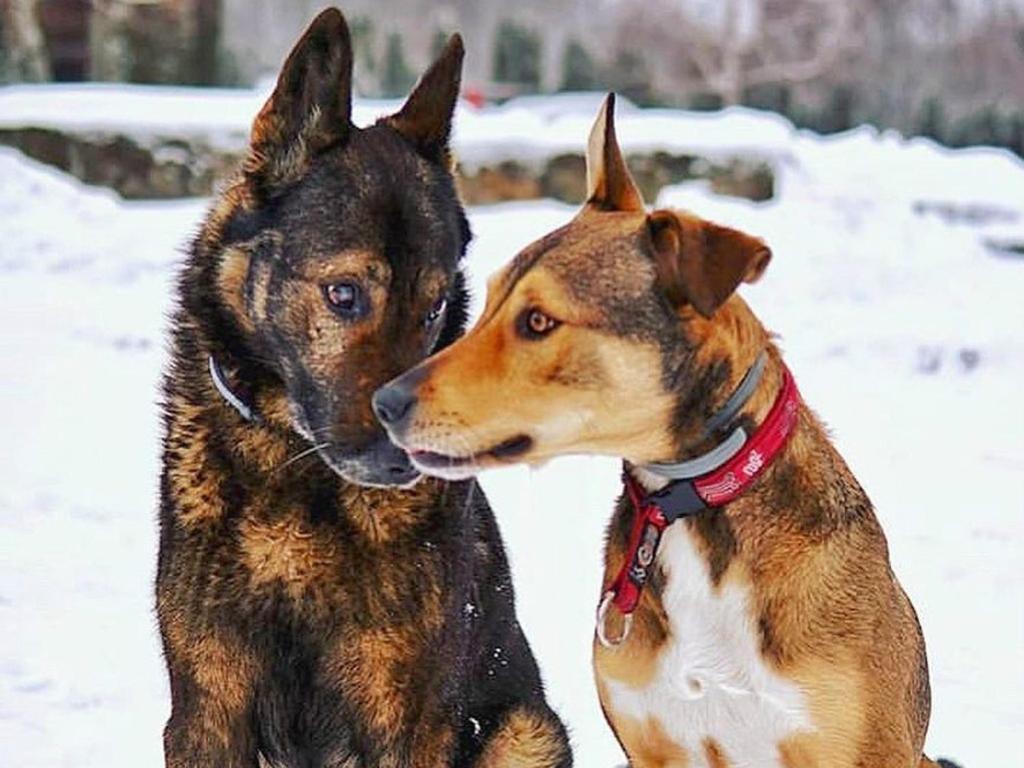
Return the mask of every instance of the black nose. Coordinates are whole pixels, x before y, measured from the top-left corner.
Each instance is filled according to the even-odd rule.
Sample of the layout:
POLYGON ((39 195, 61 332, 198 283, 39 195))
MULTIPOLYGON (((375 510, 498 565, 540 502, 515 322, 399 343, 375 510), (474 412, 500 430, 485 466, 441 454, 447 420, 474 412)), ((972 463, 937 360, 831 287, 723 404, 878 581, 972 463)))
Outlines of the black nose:
POLYGON ((394 385, 386 385, 377 390, 372 399, 373 411, 380 422, 385 426, 396 427, 409 416, 416 401, 416 397, 409 391, 403 387, 394 385))

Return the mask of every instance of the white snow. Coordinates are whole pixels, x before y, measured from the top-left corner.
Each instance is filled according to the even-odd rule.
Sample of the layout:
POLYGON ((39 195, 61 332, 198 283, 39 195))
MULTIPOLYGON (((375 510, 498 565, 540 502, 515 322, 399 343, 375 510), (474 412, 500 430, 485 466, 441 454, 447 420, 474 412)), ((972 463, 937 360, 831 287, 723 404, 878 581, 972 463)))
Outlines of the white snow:
MULTIPOLYGON (((1019 733, 1024 720, 1024 418, 1020 397, 1024 373, 1024 258, 991 249, 986 242, 1024 243, 1024 163, 994 149, 952 152, 864 129, 826 140, 796 131, 778 119, 741 111, 719 116, 628 112, 619 132, 624 147, 670 145, 681 135, 762 147, 778 161, 779 197, 763 205, 714 196, 700 183, 664 190, 661 200, 764 236, 775 255, 763 282, 742 292, 778 334, 805 398, 832 426, 837 443, 874 501, 888 537, 894 566, 919 612, 930 650, 934 708, 927 749, 974 767, 1015 768, 1024 762, 1019 733)), ((78 183, 7 150, 0 150, 0 425, 0 752, 2 768, 158 766, 168 697, 152 611, 158 423, 155 403, 174 266, 206 202, 131 203, 78 183)), ((536 472, 518 468, 485 475, 483 482, 500 519, 514 571, 520 618, 538 656, 553 703, 572 728, 579 766, 613 766, 624 761, 601 715, 591 680, 589 656, 603 532, 617 488, 618 467, 610 458, 560 460, 536 472)), ((520 246, 569 219, 572 207, 542 201, 472 209, 470 215, 477 237, 469 256, 478 307, 485 278, 520 246)), ((564 119, 547 115, 555 138, 532 128, 529 103, 508 110, 516 145, 583 147, 590 118, 568 107, 564 119)), ((237 103, 230 94, 205 106, 181 100, 198 125, 233 131, 247 124, 260 99, 237 103)), ((110 89, 87 115, 87 98, 73 111, 85 122, 119 112, 143 118, 153 106, 135 89, 110 89)), ((460 115, 459 136, 485 130, 466 111, 460 115)), ((0 122, 8 122, 13 89, 0 89, 0 122)), ((489 113, 478 117, 499 132, 504 121, 489 113)))
MULTIPOLYGON (((42 127, 83 132, 123 133, 143 142, 180 135, 195 136, 224 149, 243 149, 254 116, 268 96, 273 84, 254 89, 203 89, 180 87, 88 83, 47 86, 0 86, 0 128, 42 127)), ((499 106, 476 107, 461 101, 456 114, 453 143, 458 159, 468 167, 510 159, 525 164, 541 162, 563 153, 580 154, 603 94, 579 93, 542 97, 519 97, 499 106)), ((662 150, 696 154, 708 158, 746 156, 772 158, 783 153, 794 128, 783 118, 738 107, 716 115, 687 112, 687 120, 678 120, 679 113, 665 110, 639 110, 621 98, 620 136, 633 152, 662 150)), ((401 108, 399 100, 355 99, 352 120, 362 126, 401 108)))

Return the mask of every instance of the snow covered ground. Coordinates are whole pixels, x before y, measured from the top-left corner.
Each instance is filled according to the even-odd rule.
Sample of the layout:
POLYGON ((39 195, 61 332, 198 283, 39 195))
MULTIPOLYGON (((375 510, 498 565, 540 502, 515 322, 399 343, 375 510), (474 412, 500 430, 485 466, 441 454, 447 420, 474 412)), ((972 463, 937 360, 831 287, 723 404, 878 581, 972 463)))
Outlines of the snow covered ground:
MULTIPOLYGON (((879 509, 897 572, 920 613, 929 648, 935 702, 928 750, 980 768, 1015 768, 1024 764, 1019 730, 1024 726, 1024 411, 1019 400, 1024 377, 1024 257, 991 245, 1024 242, 1024 164, 1003 153, 981 150, 953 153, 865 130, 826 140, 795 132, 777 119, 740 111, 718 118, 666 113, 622 120, 622 144, 696 136, 709 143, 740 132, 752 146, 763 140, 779 163, 779 197, 763 205, 714 196, 697 183, 663 191, 662 200, 764 236, 776 254, 764 280, 743 293, 781 340, 805 398, 832 426, 837 442, 879 509)), ((0 567, 0 768, 160 766, 160 733, 169 705, 152 610, 158 427, 155 400, 173 272, 206 201, 129 203, 46 169, 9 150, 0 150, 0 567)), ((612 460, 566 459, 537 471, 514 469, 484 476, 484 484, 500 518, 515 573, 520 616, 541 663, 553 703, 570 724, 582 767, 621 765, 622 757, 602 719, 591 681, 589 660, 594 600, 599 591, 601 535, 617 488, 617 466, 612 460)), ((519 247, 571 216, 568 206, 540 201, 471 210, 476 237, 469 259, 479 300, 485 277, 519 247)), ((590 109, 574 117, 573 147, 583 147, 590 109)), ((506 132, 524 135, 528 119, 506 115, 506 132)), ((544 105, 520 106, 535 115, 544 105)))

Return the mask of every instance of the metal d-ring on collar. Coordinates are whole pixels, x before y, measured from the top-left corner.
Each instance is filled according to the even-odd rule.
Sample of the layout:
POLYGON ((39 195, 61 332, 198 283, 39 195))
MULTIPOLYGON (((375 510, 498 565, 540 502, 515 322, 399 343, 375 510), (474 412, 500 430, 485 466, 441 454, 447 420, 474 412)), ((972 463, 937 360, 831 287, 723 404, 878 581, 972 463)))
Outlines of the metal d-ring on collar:
POLYGON ((615 597, 615 591, 607 590, 602 597, 598 610, 596 620, 596 633, 600 644, 606 648, 615 649, 623 643, 630 633, 634 616, 632 612, 623 614, 623 627, 618 637, 612 639, 608 636, 605 628, 608 611, 615 597))
MULTIPOLYGON (((704 475, 720 466, 739 451, 745 443, 748 436, 742 426, 738 426, 724 441, 711 450, 693 459, 677 463, 658 463, 644 464, 643 468, 663 478, 671 480, 688 479, 704 475)), ((762 351, 725 404, 708 421, 703 432, 705 438, 710 437, 733 421, 753 394, 761 380, 767 361, 767 351, 762 351)))
POLYGON ((219 364, 211 354, 208 358, 208 367, 211 378, 217 390, 224 400, 236 410, 244 420, 254 423, 258 422, 259 418, 254 409, 231 389, 219 364))

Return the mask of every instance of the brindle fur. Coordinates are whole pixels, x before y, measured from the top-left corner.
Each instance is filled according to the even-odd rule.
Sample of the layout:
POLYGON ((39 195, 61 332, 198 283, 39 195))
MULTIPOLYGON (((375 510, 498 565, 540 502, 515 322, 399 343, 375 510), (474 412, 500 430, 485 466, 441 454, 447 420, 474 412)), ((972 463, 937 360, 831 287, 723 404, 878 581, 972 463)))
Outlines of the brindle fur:
POLYGON ((172 711, 163 737, 168 768, 253 768, 260 766, 568 766, 571 760, 564 728, 545 702, 537 665, 516 620, 509 571, 496 523, 475 482, 446 483, 427 478, 408 489, 384 487, 393 469, 404 483, 415 478, 402 452, 392 448, 370 414, 369 396, 380 383, 460 335, 465 319, 466 293, 459 264, 470 234, 449 173, 447 139, 462 60, 461 40, 454 38, 399 114, 365 130, 350 124, 351 49, 343 16, 333 9, 318 16, 286 62, 275 93, 254 124, 251 157, 211 209, 182 270, 164 397, 165 428, 161 494, 157 608, 171 687, 172 711), (348 325, 327 309, 320 284, 353 274, 366 285, 374 306, 366 321, 348 325), (206 370, 209 354, 216 355, 233 387, 256 407, 260 421, 249 424, 219 396, 206 370), (436 298, 447 295, 450 309, 438 328, 425 328, 424 319, 436 298))
MULTIPOLYGON (((757 280, 771 255, 760 240, 677 211, 646 213, 616 145, 610 98, 594 127, 588 159, 591 199, 573 222, 528 247, 492 282, 485 314, 469 334, 391 385, 411 391, 415 402, 404 422, 388 426, 393 438, 418 457, 420 451, 457 456, 474 453, 478 468, 511 461, 488 450, 520 432, 529 447, 512 460, 532 463, 567 453, 600 453, 623 457, 632 465, 693 457, 721 439, 703 435, 702 426, 723 404, 763 349, 769 354, 763 379, 740 418, 750 429, 763 421, 782 383, 782 358, 772 338, 734 290, 740 282, 757 280), (540 341, 516 333, 517 317, 533 306, 563 323, 540 341), (571 382, 550 372, 572 368, 571 382)), ((780 763, 788 768, 914 768, 933 764, 921 755, 931 706, 925 648, 915 612, 890 569, 886 540, 868 499, 810 409, 801 404, 794 434, 781 454, 743 497, 675 524, 686 527, 705 560, 713 591, 736 584, 749 595, 750 624, 758 633, 763 664, 804 692, 815 731, 798 731, 776 745, 780 763)), ((617 711, 607 681, 643 689, 659 671, 658 659, 672 632, 662 602, 665 574, 656 569, 636 611, 630 637, 620 649, 610 650, 594 641, 595 669, 604 712, 634 766, 731 765, 720 744, 706 738, 697 754, 682 753, 655 718, 644 722, 617 711)), ((634 511, 620 498, 608 531, 604 584, 610 583, 623 565, 634 511)), ((615 638, 622 630, 613 610, 607 634, 615 638)))

